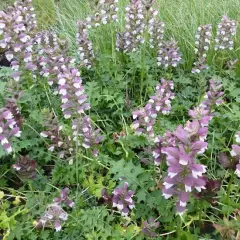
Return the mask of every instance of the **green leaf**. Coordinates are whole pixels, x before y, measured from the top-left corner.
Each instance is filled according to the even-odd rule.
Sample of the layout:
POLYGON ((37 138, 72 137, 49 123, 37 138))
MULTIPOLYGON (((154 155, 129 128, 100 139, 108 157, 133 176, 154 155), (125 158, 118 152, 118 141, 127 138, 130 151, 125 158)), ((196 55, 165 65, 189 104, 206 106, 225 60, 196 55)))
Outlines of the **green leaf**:
POLYGON ((141 189, 136 193, 137 201, 139 204, 141 201, 145 201, 146 199, 146 192, 142 189, 141 189))
POLYGON ((4 82, 0 81, 0 95, 4 96, 5 86, 6 86, 6 82, 4 82))
POLYGON ((0 191, 0 198, 1 200, 4 196, 5 195, 3 191, 0 191))

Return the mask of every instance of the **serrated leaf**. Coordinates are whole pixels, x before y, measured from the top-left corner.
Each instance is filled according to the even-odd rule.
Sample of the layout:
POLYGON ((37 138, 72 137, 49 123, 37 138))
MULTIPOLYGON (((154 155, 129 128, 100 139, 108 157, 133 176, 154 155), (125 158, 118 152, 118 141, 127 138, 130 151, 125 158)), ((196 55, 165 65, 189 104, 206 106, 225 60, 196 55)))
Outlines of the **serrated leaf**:
POLYGON ((131 162, 133 161, 126 162, 122 159, 114 163, 111 169, 110 168, 110 173, 114 174, 114 175, 113 179, 118 180, 121 178, 126 179, 127 179, 128 183, 134 185, 136 189, 137 186, 141 186, 141 185, 138 180, 137 176, 144 172, 144 169, 139 165, 135 165, 131 162))
POLYGON ((144 201, 146 200, 146 192, 142 189, 140 189, 136 194, 137 199, 137 203, 141 203, 139 202, 144 201))

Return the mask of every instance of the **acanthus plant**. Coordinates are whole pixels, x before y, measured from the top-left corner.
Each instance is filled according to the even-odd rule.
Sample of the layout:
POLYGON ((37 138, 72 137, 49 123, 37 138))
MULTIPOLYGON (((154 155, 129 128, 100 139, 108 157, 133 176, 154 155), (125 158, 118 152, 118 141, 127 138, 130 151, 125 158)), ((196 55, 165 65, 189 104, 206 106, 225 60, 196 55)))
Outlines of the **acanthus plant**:
POLYGON ((10 61, 12 70, 14 70, 13 76, 14 80, 18 82, 22 73, 26 72, 30 72, 34 78, 37 73, 49 79, 49 84, 53 85, 53 80, 51 77, 51 73, 57 74, 58 66, 64 67, 64 64, 74 61, 70 58, 62 59, 60 56, 56 57, 57 54, 61 49, 58 43, 56 34, 43 31, 44 32, 37 33, 37 25, 34 11, 31 0, 26 0, 28 1, 15 2, 13 7, 9 7, 5 12, 0 12, 0 27, 2 31, 0 32, 3 36, 0 46, 6 49, 6 58, 10 61))
POLYGON ((174 68, 178 66, 180 64, 181 58, 181 54, 177 45, 177 42, 173 39, 172 39, 168 41, 165 41, 159 46, 158 51, 157 62, 158 66, 162 66, 165 68, 174 67, 174 68))
POLYGON ((13 137, 19 137, 21 136, 21 132, 19 126, 18 126, 13 114, 8 108, 4 108, 0 109, 0 141, 3 148, 7 153, 11 153, 13 151, 11 142, 13 137))
MULTIPOLYGON (((6 98, 7 102, 5 107, 12 113, 18 127, 21 128, 24 120, 22 116, 19 108, 17 104, 18 101, 21 96, 22 96, 23 92, 19 92, 21 93, 10 93, 14 96, 11 98, 6 98)), ((10 92, 14 91, 14 89, 9 89, 9 93, 10 92)))
POLYGON ((240 178, 240 131, 238 132, 237 133, 235 137, 236 137, 236 142, 237 144, 232 145, 232 148, 231 153, 232 157, 236 158, 236 160, 238 163, 236 166, 236 172, 235 170, 236 175, 240 178))
POLYGON ((74 115, 78 114, 80 115, 90 108, 90 104, 88 103, 87 102, 88 97, 85 93, 85 90, 82 84, 82 81, 80 77, 80 73, 77 69, 73 68, 66 68, 65 70, 61 72, 58 76, 58 92, 61 97, 62 103, 61 108, 65 119, 69 119, 73 117, 74 115))
POLYGON ((124 33, 117 33, 116 36, 116 51, 119 51, 117 52, 123 51, 123 50, 125 46, 124 46, 125 44, 124 33))
POLYGON ((135 52, 137 49, 138 45, 143 44, 145 41, 144 36, 144 32, 146 28, 146 24, 144 19, 145 15, 145 11, 144 6, 142 2, 137 0, 131 0, 129 5, 125 8, 126 12, 125 18, 126 24, 125 28, 126 28, 124 32, 117 35, 117 50, 122 50, 125 52, 135 52), (119 46, 123 46, 123 49, 120 49, 119 46), (120 42, 124 42, 121 45, 120 42))
MULTIPOLYGON (((100 130, 94 130, 91 124, 90 117, 86 115, 86 111, 90 109, 90 105, 88 102, 88 97, 85 91, 80 74, 79 70, 73 66, 74 60, 73 58, 68 57, 66 52, 60 47, 58 42, 60 41, 56 36, 49 33, 45 33, 38 36, 38 41, 39 45, 44 44, 45 47, 42 50, 45 55, 41 56, 38 60, 39 64, 42 68, 42 75, 50 78, 50 84, 51 86, 54 82, 57 87, 57 91, 61 98, 62 103, 61 108, 65 119, 71 119, 72 121, 73 137, 70 139, 79 142, 79 137, 84 136, 82 145, 85 149, 92 147, 88 144, 94 144, 93 154, 96 155, 97 151, 95 147, 97 143, 99 143, 102 138, 99 134, 100 130), (88 123, 87 128, 80 124, 88 118, 88 123), (95 141, 91 140, 96 137, 95 141)), ((40 48, 41 53, 41 47, 40 48)))
POLYGON ((164 41, 164 31, 165 23, 160 21, 158 18, 158 11, 153 8, 154 1, 146 1, 132 0, 126 8, 126 14, 125 18, 126 22, 125 31, 121 33, 117 33, 116 42, 116 50, 126 52, 136 52, 140 45, 146 42, 146 38, 149 42, 150 48, 156 48, 158 53, 157 60, 158 66, 162 66, 166 68, 173 67, 177 67, 181 60, 181 55, 176 41, 172 39, 168 41, 164 41))
POLYGON ((177 67, 179 64, 181 60, 181 54, 177 45, 177 43, 174 39, 170 39, 169 41, 164 40, 165 27, 165 23, 161 21, 158 18, 158 11, 153 8, 153 5, 154 1, 150 1, 149 6, 149 8, 147 3, 145 4, 145 8, 147 8, 146 14, 147 22, 146 27, 148 31, 149 35, 149 40, 150 48, 155 49, 156 49, 158 54, 157 57, 157 62, 158 66, 162 66, 165 68, 173 67, 177 67))
POLYGON ((219 162, 224 169, 236 170, 235 171, 236 174, 239 178, 240 176, 240 132, 237 132, 234 140, 235 142, 236 143, 231 146, 230 156, 225 152, 220 152, 219 157, 219 162))
POLYGON ((72 208, 74 207, 74 203, 73 201, 69 199, 68 194, 69 194, 69 190, 70 189, 66 188, 60 192, 60 196, 54 199, 52 204, 49 204, 46 209, 46 210, 39 220, 35 222, 35 225, 37 229, 48 228, 54 228, 57 232, 61 230, 63 222, 67 220, 68 218, 68 214, 63 208, 63 206, 66 206, 72 208))
POLYGON ((135 204, 132 198, 134 194, 134 191, 130 190, 128 190, 128 182, 125 182, 122 187, 117 187, 113 192, 112 203, 113 205, 111 206, 115 207, 121 212, 122 216, 128 216, 129 213, 131 209, 135 208, 135 204))
POLYGON ((85 111, 89 109, 91 105, 87 101, 89 97, 85 94, 85 90, 82 84, 82 81, 80 77, 80 73, 76 68, 71 68, 64 71, 64 73, 59 76, 59 94, 61 95, 62 103, 62 110, 66 119, 72 118, 73 140, 79 144, 80 137, 83 142, 81 143, 84 148, 88 149, 93 147, 92 152, 96 156, 98 152, 96 148, 95 148, 97 144, 103 140, 103 138, 100 134, 100 129, 96 130, 93 127, 89 116, 85 115, 85 111))
POLYGON ((36 56, 35 61, 29 65, 29 68, 36 68, 40 75, 48 79, 48 83, 50 86, 54 85, 55 87, 58 86, 59 77, 62 72, 68 68, 73 66, 75 59, 67 56, 68 47, 66 41, 62 41, 54 32, 46 31, 38 32, 34 40, 36 44, 35 48, 35 52, 36 56))
POLYGON ((154 231, 159 227, 160 223, 155 221, 151 216, 148 220, 149 221, 144 221, 143 224, 142 232, 143 232, 145 236, 152 238, 153 238, 157 237, 157 233, 154 231))
POLYGON ((150 37, 149 38, 150 48, 154 48, 158 49, 162 46, 164 37, 164 33, 165 23, 163 22, 158 19, 157 18, 158 11, 151 8, 150 11, 150 16, 151 16, 149 20, 148 21, 148 32, 150 37))
MULTIPOLYGON (((82 79, 81 79, 79 70, 73 67, 73 62, 71 58, 67 57, 65 53, 60 51, 58 55, 51 57, 50 63, 51 64, 47 65, 48 61, 49 63, 48 58, 41 59, 44 67, 43 72, 49 72, 49 76, 51 77, 53 83, 55 82, 58 87, 58 91, 57 91, 61 98, 62 103, 61 108, 65 119, 72 119, 73 136, 75 136, 71 139, 78 142, 78 136, 82 136, 81 132, 85 132, 84 140, 89 139, 93 137, 91 134, 94 133, 94 138, 96 136, 96 132, 99 132, 99 130, 94 131, 91 125, 89 120, 88 128, 92 130, 90 132, 80 124, 86 117, 85 112, 90 109, 90 105, 87 101, 88 97, 82 84, 82 79), (54 67, 51 60, 56 61, 57 64, 54 67), (76 124, 78 126, 76 129, 76 124)), ((82 144, 82 146, 86 148, 90 148, 89 143, 93 141, 88 141, 88 144, 82 144)), ((103 138, 97 136, 98 140, 96 139, 95 144, 103 138)), ((93 152, 95 153, 97 152, 94 148, 93 152)))
POLYGON ((89 35, 89 29, 98 27, 102 25, 106 25, 107 23, 111 23, 112 21, 117 22, 118 22, 118 10, 119 12, 118 4, 118 0, 97 0, 90 4, 93 6, 90 6, 94 9, 94 13, 93 15, 89 15, 85 20, 78 21, 77 24, 78 29, 77 36, 78 53, 80 60, 80 66, 84 66, 88 68, 91 68, 94 62, 95 58, 92 41, 90 40, 89 35))
POLYGON ((224 93, 221 90, 222 85, 218 82, 214 80, 210 80, 210 89, 205 95, 203 100, 200 105, 189 111, 189 115, 191 119, 187 122, 185 126, 180 125, 175 132, 167 132, 164 137, 157 137, 156 141, 159 145, 153 152, 155 160, 155 164, 159 165, 166 154, 166 162, 168 167, 167 171, 167 175, 164 180, 162 191, 164 197, 167 199, 173 196, 177 197, 177 211, 179 214, 183 214, 185 210, 190 197, 190 193, 196 190, 200 192, 205 189, 206 179, 203 175, 206 171, 206 166, 198 163, 197 156, 204 153, 206 151, 208 144, 206 141, 208 132, 208 126, 210 121, 213 117, 214 107, 223 103, 222 97, 224 93))
POLYGON ((118 0, 98 0, 91 2, 92 6, 90 7, 94 9, 94 13, 93 15, 89 15, 86 19, 86 24, 87 28, 100 27, 98 26, 105 25, 113 21, 118 22, 118 10, 119 12, 118 4, 118 0))
POLYGON ((69 200, 69 190, 68 188, 64 188, 60 193, 59 197, 55 198, 54 201, 55 203, 60 204, 64 204, 69 207, 73 208, 75 204, 70 198, 69 200))
POLYGON ((159 48, 162 44, 164 33, 164 28, 165 24, 158 19, 158 11, 153 8, 154 1, 146 1, 132 0, 126 8, 126 14, 125 18, 126 24, 124 32, 120 33, 117 33, 116 49, 117 51, 132 52, 136 52, 138 48, 141 44, 145 43, 146 39, 148 40, 151 48, 159 48))
POLYGON ((40 133, 41 136, 50 140, 50 144, 48 148, 49 151, 54 152, 52 151, 57 151, 58 153, 58 157, 62 159, 69 159, 70 162, 71 160, 72 155, 73 151, 73 148, 71 138, 70 136, 65 137, 62 130, 63 127, 59 124, 56 118, 51 114, 49 115, 45 121, 45 131, 44 131, 40 133))
POLYGON ((21 132, 20 129, 22 125, 23 121, 23 119, 19 109, 17 105, 17 101, 21 93, 20 93, 11 98, 7 98, 7 103, 6 103, 4 108, 0 109, 0 138, 1 144, 3 148, 7 153, 11 153, 13 151, 11 142, 12 138, 21 136, 21 132))
POLYGON ((229 19, 229 17, 224 15, 221 20, 218 24, 217 28, 217 32, 215 40, 215 50, 225 50, 223 49, 229 50, 233 50, 234 46, 234 39, 233 39, 236 34, 237 26, 237 22, 234 20, 229 19))
POLYGON ((40 33, 37 37, 37 41, 39 45, 39 55, 42 54, 37 61, 41 69, 40 74, 48 78, 50 85, 54 84, 57 85, 57 91, 61 98, 62 104, 61 106, 64 117, 67 119, 71 118, 73 114, 77 113, 80 114, 84 113, 84 111, 89 109, 90 106, 87 102, 86 104, 87 96, 80 77, 80 71, 73 66, 75 59, 68 57, 66 51, 60 47, 58 43, 60 40, 52 33, 45 32, 42 34, 40 33))
POLYGON ((35 178, 37 174, 36 169, 36 165, 37 167, 36 161, 29 159, 31 158, 27 155, 28 156, 20 156, 20 157, 17 163, 12 166, 16 171, 21 178, 24 179, 31 179, 35 178))
POLYGON ((103 137, 100 133, 100 129, 94 129, 91 123, 91 120, 89 116, 84 116, 81 120, 75 119, 73 122, 72 128, 73 130, 74 140, 78 140, 77 139, 79 136, 81 140, 80 141, 82 145, 85 149, 91 149, 93 155, 96 156, 98 155, 98 150, 97 145, 98 147, 99 143, 103 141, 103 137))
POLYGON ((0 45, 1 48, 5 49, 5 55, 7 59, 11 64, 11 68, 15 71, 12 75, 13 79, 18 82, 20 80, 21 72, 21 67, 25 68, 32 60, 33 54, 32 55, 33 44, 34 44, 32 35, 36 29, 36 15, 35 15, 31 0, 27 0, 25 1, 16 1, 12 7, 8 7, 7 11, 0 11, 0 38, 1 36, 0 45))
POLYGON ((78 26, 77 39, 78 53, 80 61, 80 66, 84 66, 88 68, 91 68, 95 59, 95 55, 93 49, 93 45, 91 41, 89 39, 87 25, 84 21, 78 21, 77 24, 78 26))
POLYGON ((206 62, 207 58, 207 53, 210 48, 210 45, 212 33, 212 25, 210 24, 206 25, 199 26, 197 31, 195 43, 196 47, 195 48, 196 60, 194 63, 195 67, 192 69, 192 73, 199 73, 203 70, 208 69, 208 66, 206 62))
POLYGON ((154 96, 151 96, 147 104, 142 108, 133 112, 133 119, 135 120, 132 125, 134 129, 138 135, 145 134, 149 137, 152 138, 154 137, 154 126, 157 117, 160 113, 164 115, 169 114, 169 113, 171 109, 171 102, 174 98, 174 93, 171 91, 174 89, 174 85, 172 81, 168 81, 164 79, 161 79, 161 84, 156 85, 156 92, 154 96))
POLYGON ((116 187, 112 193, 113 194, 109 194, 105 188, 102 189, 102 196, 103 200, 114 208, 117 208, 121 213, 121 215, 125 217, 129 215, 130 211, 131 210, 135 207, 135 203, 133 199, 132 199, 134 195, 135 192, 131 190, 128 190, 129 185, 128 182, 124 182, 122 186, 118 187, 116 187))
POLYGON ((162 45, 163 43, 165 28, 165 23, 159 20, 158 15, 159 11, 155 9, 154 4, 155 1, 153 0, 149 0, 151 1, 142 1, 142 3, 144 7, 144 23, 145 27, 143 35, 145 40, 150 43, 149 44, 150 48, 154 49, 154 48, 158 50, 162 45))

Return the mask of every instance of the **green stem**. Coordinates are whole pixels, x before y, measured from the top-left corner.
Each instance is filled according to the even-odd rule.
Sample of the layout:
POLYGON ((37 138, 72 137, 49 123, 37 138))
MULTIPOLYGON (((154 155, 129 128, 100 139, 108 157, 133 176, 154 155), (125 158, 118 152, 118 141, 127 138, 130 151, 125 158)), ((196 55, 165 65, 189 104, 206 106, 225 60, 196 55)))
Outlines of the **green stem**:
POLYGON ((121 144, 119 145, 121 145, 124 152, 125 152, 126 158, 127 159, 129 155, 129 154, 124 145, 122 141, 120 140, 116 141, 121 144))
POLYGON ((200 201, 198 201, 199 209, 199 213, 198 211, 199 217, 199 222, 198 220, 199 227, 201 227, 202 221, 202 203, 201 205, 200 201))
POLYGON ((145 46, 144 44, 143 49, 141 52, 141 64, 142 62, 141 66, 142 64, 141 69, 141 75, 140 90, 140 102, 142 106, 143 100, 142 96, 143 90, 143 83, 145 70, 144 72, 145 55, 145 46))
POLYGON ((182 221, 180 216, 178 216, 177 227, 177 233, 178 239, 181 239, 182 231, 182 221))
POLYGON ((53 107, 52 103, 48 94, 48 89, 47 89, 45 84, 43 85, 45 92, 45 93, 47 97, 49 104, 56 119, 58 119, 55 111, 53 107))
POLYGON ((114 35, 115 33, 113 29, 115 28, 113 27, 111 27, 111 31, 112 43, 112 59, 116 67, 116 57, 115 42, 115 36, 114 35))
MULTIPOLYGON (((76 156, 75 154, 75 161, 76 173, 75 171, 76 175, 76 181, 78 185, 79 181, 79 170, 78 155, 78 139, 76 139, 75 152, 76 156)), ((77 133, 76 138, 78 138, 79 129, 79 125, 77 125, 77 133)))
POLYGON ((83 157, 83 158, 91 161, 96 163, 104 168, 108 170, 110 170, 110 168, 106 166, 96 159, 93 159, 81 154, 77 154, 82 157, 83 157))
POLYGON ((229 199, 231 188, 235 173, 233 172, 232 172, 230 180, 228 184, 227 192, 226 199, 227 204, 229 205, 229 199))

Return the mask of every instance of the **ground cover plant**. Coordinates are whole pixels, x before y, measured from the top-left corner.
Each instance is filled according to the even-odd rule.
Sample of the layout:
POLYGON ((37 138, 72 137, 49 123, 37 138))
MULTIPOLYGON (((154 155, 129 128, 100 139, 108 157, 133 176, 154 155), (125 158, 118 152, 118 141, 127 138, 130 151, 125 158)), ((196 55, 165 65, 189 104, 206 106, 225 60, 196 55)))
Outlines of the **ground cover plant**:
POLYGON ((237 1, 179 1, 177 5, 174 1, 132 0, 103 0, 89 1, 69 0, 63 1, 23 0, 14 2, 5 1, 0 12, 0 161, 0 236, 4 239, 191 239, 240 239, 240 103, 239 40, 238 20, 240 5, 237 1))

